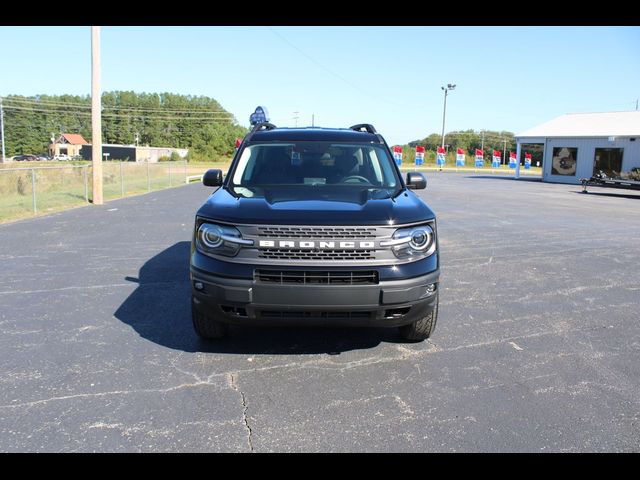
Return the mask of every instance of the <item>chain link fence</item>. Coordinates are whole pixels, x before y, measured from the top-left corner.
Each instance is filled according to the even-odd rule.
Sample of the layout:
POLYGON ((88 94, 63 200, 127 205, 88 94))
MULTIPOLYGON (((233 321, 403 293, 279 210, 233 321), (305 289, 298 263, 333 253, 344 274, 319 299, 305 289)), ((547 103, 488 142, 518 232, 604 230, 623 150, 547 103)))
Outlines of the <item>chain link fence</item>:
MULTIPOLYGON (((73 165, 14 168, 0 168, 0 221, 4 221, 24 217, 32 214, 45 213, 92 202, 92 165, 73 165)), ((103 195, 106 200, 167 188, 188 182, 190 178, 187 161, 144 163, 128 162, 103 162, 103 195)))

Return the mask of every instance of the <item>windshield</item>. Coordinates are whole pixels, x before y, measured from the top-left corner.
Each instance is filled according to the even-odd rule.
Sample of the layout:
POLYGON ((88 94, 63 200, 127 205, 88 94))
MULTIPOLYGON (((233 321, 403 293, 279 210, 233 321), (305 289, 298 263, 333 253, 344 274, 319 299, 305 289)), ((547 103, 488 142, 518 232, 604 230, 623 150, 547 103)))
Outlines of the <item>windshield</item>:
POLYGON ((304 142, 252 144, 244 148, 232 176, 229 186, 238 195, 248 197, 264 197, 270 194, 303 190, 302 196, 308 194, 312 191, 325 195, 334 192, 339 196, 346 192, 360 194, 366 191, 369 198, 388 198, 398 193, 400 184, 393 162, 384 146, 368 144, 350 144, 312 141, 304 142))

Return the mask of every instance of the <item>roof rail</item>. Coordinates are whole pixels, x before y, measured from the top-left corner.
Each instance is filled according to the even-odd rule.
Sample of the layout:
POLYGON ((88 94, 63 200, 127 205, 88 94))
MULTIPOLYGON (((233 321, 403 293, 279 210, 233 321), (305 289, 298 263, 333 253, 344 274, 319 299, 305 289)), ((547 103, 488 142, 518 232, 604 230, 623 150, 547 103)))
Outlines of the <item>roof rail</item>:
POLYGON ((271 130, 277 128, 274 124, 267 122, 263 122, 256 124, 252 129, 250 133, 254 133, 261 130, 271 130))
POLYGON ((360 132, 364 129, 367 132, 371 134, 377 134, 377 132, 373 125, 364 123, 362 124, 357 124, 350 127, 349 128, 349 129, 360 132))

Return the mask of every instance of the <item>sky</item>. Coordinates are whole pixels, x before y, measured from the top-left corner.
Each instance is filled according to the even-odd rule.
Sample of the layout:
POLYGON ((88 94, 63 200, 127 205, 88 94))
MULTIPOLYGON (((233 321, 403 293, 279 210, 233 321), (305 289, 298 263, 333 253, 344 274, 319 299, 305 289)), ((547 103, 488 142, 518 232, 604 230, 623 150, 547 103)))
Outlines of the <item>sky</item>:
MULTIPOLYGON (((204 95, 214 98, 244 126, 249 126, 249 116, 259 104, 268 108, 272 122, 279 126, 297 126, 310 126, 314 114, 316 127, 346 127, 358 123, 372 123, 391 145, 402 144, 442 131, 443 85, 457 84, 447 97, 446 130, 475 129, 505 130, 517 133, 565 113, 633 110, 640 95, 640 27, 391 27, 319 27, 258 26, 232 27, 105 26, 101 28, 102 91, 170 92, 187 95, 204 95)), ((0 77, 0 95, 89 94, 91 87, 90 27, 21 27, 0 27, 0 49, 4 73, 0 77)))

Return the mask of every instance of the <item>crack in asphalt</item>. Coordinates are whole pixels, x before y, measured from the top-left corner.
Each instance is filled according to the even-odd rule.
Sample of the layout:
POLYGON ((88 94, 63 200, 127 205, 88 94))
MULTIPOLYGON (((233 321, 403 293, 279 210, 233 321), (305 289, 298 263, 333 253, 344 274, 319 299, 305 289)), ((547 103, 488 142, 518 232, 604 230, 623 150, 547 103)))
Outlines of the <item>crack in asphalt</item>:
POLYGON ((207 386, 216 386, 209 382, 199 381, 201 382, 187 383, 161 389, 121 390, 102 392, 76 394, 60 396, 37 400, 28 402, 4 405, 0 405, 0 409, 8 409, 24 407, 29 407, 46 404, 53 401, 59 401, 70 400, 80 398, 96 398, 115 395, 123 395, 141 393, 167 393, 172 391, 206 385, 207 386))
POLYGON ((253 453, 254 451, 252 440, 252 435, 253 431, 248 422, 247 415, 248 408, 245 394, 238 386, 236 382, 236 377, 233 373, 229 373, 227 377, 228 382, 230 387, 241 395, 241 400, 243 408, 243 412, 242 416, 244 425, 247 431, 247 440, 250 451, 253 453))
POLYGON ((374 356, 348 362, 338 363, 326 358, 315 359, 304 362, 293 362, 256 368, 236 370, 228 372, 213 373, 204 378, 196 373, 183 370, 177 367, 177 358, 171 362, 171 366, 178 371, 193 378, 194 382, 181 384, 163 389, 122 390, 103 392, 74 394, 27 402, 5 405, 0 405, 0 409, 8 409, 40 405, 55 401, 116 395, 124 395, 142 393, 165 393, 175 390, 200 386, 214 386, 213 380, 217 377, 225 377, 229 386, 243 396, 243 402, 246 427, 251 434, 251 430, 246 422, 246 399, 243 392, 237 387, 236 378, 239 374, 263 372, 274 370, 295 370, 308 368, 331 371, 345 371, 355 368, 406 360, 414 357, 443 352, 453 352, 463 349, 490 346, 518 339, 532 338, 547 335, 556 335, 572 331, 570 330, 556 330, 544 331, 532 334, 511 337, 447 348, 442 348, 429 339, 425 343, 429 348, 414 349, 403 345, 399 345, 395 347, 399 355, 389 356, 374 356))
MULTIPOLYGON (((171 362, 171 366, 180 372, 193 378, 193 382, 180 384, 176 386, 158 389, 121 390, 102 392, 72 394, 27 402, 4 405, 0 405, 0 410, 45 405, 50 402, 118 395, 126 395, 142 393, 165 393, 180 389, 204 386, 221 386, 214 383, 214 379, 222 377, 226 378, 228 386, 240 394, 243 408, 243 422, 248 434, 248 441, 249 449, 253 452, 253 431, 249 424, 247 415, 248 407, 245 393, 237 386, 237 378, 239 374, 248 374, 276 370, 288 370, 292 371, 306 368, 333 371, 345 371, 355 368, 407 360, 437 353, 449 353, 471 348, 491 347, 500 344, 507 344, 511 341, 550 336, 563 336, 568 333, 585 332, 585 329, 556 328, 530 334, 513 336, 481 342, 461 345, 445 348, 438 345, 430 339, 424 344, 427 348, 412 348, 399 344, 395 348, 399 355, 387 356, 373 356, 340 364, 328 358, 320 358, 302 362, 290 362, 282 364, 255 368, 235 370, 230 372, 213 373, 204 378, 196 373, 183 370, 176 365, 178 357, 171 362)), ((619 383, 618 387, 628 400, 629 393, 635 391, 635 385, 627 379, 618 377, 619 383)), ((601 368, 600 363, 581 354, 581 359, 589 364, 593 368, 601 368)), ((411 409, 397 402, 406 411, 411 409)), ((595 327, 586 331, 595 330, 601 327, 595 327)))

